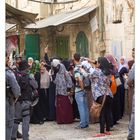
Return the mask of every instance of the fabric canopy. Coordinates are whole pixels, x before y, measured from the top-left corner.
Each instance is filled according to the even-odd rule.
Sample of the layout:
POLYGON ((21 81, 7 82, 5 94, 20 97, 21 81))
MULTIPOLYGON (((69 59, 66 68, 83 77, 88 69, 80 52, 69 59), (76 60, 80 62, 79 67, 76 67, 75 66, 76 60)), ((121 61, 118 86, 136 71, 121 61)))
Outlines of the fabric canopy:
POLYGON ((17 24, 23 26, 25 26, 26 25, 34 22, 36 17, 37 17, 38 14, 29 13, 29 12, 22 11, 11 6, 6 3, 6 22, 12 24, 17 24))
POLYGON ((6 23, 6 26, 5 31, 7 31, 15 27, 17 25, 15 24, 10 24, 6 23))
POLYGON ((66 23, 70 21, 85 15, 89 13, 97 8, 97 6, 92 6, 88 7, 84 7, 80 9, 72 11, 60 13, 52 16, 50 16, 44 19, 28 25, 24 28, 32 28, 30 29, 37 28, 35 29, 43 28, 51 26, 56 26, 60 25, 64 23, 66 23))

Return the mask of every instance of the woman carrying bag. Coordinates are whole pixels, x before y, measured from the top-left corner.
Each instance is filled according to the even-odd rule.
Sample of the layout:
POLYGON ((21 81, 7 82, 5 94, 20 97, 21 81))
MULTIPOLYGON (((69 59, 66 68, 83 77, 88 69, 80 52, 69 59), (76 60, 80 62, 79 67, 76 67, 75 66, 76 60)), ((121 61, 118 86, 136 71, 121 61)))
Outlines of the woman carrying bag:
POLYGON ((110 89, 110 78, 111 80, 110 73, 110 64, 106 58, 104 57, 99 57, 98 60, 97 64, 97 68, 91 73, 90 72, 91 88, 93 97, 95 102, 100 103, 98 104, 103 104, 99 118, 100 124, 100 133, 95 135, 95 137, 102 137, 100 136, 110 135, 111 133, 109 132, 110 130, 111 110, 112 99, 113 97, 112 93, 110 89), (105 127, 106 125, 106 129, 105 131, 105 127))

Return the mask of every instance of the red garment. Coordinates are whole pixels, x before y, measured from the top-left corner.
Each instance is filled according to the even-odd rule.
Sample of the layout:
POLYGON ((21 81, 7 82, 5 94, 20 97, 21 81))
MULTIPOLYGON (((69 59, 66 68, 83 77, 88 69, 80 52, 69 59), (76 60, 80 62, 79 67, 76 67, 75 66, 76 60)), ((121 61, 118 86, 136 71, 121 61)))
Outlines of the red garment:
POLYGON ((73 122, 73 110, 72 105, 68 97, 69 96, 57 95, 56 100, 56 122, 59 124, 68 124, 73 122))

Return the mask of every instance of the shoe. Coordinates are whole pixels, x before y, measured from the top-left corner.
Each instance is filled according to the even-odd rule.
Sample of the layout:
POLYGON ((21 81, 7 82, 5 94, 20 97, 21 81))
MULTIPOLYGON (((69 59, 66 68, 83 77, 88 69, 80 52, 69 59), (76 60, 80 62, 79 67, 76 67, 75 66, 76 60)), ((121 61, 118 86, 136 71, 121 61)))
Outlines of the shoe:
POLYGON ((22 134, 18 131, 17 132, 17 138, 23 138, 22 134))
POLYGON ((100 133, 98 134, 97 134, 93 137, 101 137, 106 135, 104 133, 100 133))
POLYGON ((76 129, 83 129, 89 127, 89 125, 84 126, 86 127, 82 127, 79 125, 74 128, 76 129))
POLYGON ((16 140, 16 138, 11 138, 11 140, 16 140))
POLYGON ((111 135, 111 132, 107 131, 104 133, 107 135, 111 135))
POLYGON ((79 125, 74 128, 76 129, 81 129, 81 126, 79 125))
POLYGON ((114 128, 112 127, 111 126, 110 131, 114 131, 114 128))
POLYGON ((128 135, 127 140, 134 140, 134 137, 129 137, 128 135))
POLYGON ((44 124, 44 121, 40 121, 39 123, 40 125, 44 124))

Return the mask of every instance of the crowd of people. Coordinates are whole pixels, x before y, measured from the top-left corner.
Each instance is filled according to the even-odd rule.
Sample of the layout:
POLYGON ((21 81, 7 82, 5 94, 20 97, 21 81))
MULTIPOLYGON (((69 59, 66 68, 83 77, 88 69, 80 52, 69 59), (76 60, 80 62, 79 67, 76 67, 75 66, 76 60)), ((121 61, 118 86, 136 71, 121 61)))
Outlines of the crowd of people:
POLYGON ((15 63, 12 65, 10 65, 7 52, 6 55, 6 93, 13 93, 12 97, 6 94, 6 140, 14 140, 19 136, 18 128, 19 123, 22 122, 22 133, 19 137, 21 137, 25 140, 29 140, 29 123, 38 124, 42 125, 46 121, 55 121, 59 124, 67 124, 72 123, 75 121, 79 121, 79 125, 74 127, 77 129, 83 129, 88 128, 90 124, 97 122, 100 124, 100 132, 94 136, 99 137, 107 135, 111 135, 111 131, 113 128, 124 115, 125 107, 125 94, 128 94, 129 115, 130 117, 129 132, 128 139, 134 139, 134 103, 133 99, 134 89, 134 48, 133 51, 133 60, 127 62, 123 56, 118 62, 113 55, 107 55, 103 57, 100 57, 96 60, 92 60, 81 56, 77 53, 74 54, 72 59, 68 60, 63 60, 56 57, 49 59, 47 49, 45 48, 43 60, 34 60, 30 56, 27 61, 23 60, 22 56, 18 55, 15 58, 15 63), (104 97, 106 95, 105 101, 102 109, 99 118, 96 118, 91 114, 90 109, 92 105, 93 100, 100 104, 102 104, 104 97), (36 89, 38 93, 37 101, 36 101, 35 105, 32 105, 31 95, 33 89, 36 89), (111 80, 113 76, 114 80, 111 80), (115 84, 113 88, 113 86, 115 80, 115 84), (7 90, 8 88, 12 91, 7 90), (7 85, 7 80, 9 82, 7 85))

